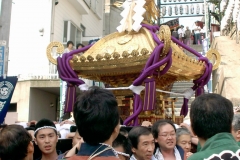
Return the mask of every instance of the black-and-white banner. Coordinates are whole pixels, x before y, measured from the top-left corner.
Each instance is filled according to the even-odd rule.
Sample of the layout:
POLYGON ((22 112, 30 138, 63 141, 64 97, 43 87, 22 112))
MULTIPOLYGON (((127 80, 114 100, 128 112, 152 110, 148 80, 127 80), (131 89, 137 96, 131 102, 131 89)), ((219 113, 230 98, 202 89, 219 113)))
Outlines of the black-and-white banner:
POLYGON ((16 85, 18 78, 14 76, 15 77, 5 77, 7 78, 0 77, 0 124, 2 124, 3 123, 7 113, 8 109, 10 105, 11 99, 16 85))

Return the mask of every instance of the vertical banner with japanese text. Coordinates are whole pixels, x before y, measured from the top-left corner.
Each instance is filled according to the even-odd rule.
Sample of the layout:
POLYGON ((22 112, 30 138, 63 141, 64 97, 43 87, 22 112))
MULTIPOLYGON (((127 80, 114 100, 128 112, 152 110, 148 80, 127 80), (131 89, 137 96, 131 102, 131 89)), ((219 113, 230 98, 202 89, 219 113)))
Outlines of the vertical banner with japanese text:
POLYGON ((5 77, 5 79, 2 75, 0 78, 0 124, 2 124, 3 123, 9 108, 12 96, 18 79, 16 76, 9 77, 5 77))
POLYGON ((0 76, 3 76, 4 74, 4 69, 5 59, 4 61, 5 53, 5 46, 0 45, 0 76))

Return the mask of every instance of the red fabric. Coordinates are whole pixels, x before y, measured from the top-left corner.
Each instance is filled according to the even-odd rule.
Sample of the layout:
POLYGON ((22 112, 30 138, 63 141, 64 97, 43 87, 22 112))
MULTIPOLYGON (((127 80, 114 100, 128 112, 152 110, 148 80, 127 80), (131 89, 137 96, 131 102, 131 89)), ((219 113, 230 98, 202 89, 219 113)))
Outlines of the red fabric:
POLYGON ((194 40, 194 38, 195 37, 191 36, 191 40, 194 40))

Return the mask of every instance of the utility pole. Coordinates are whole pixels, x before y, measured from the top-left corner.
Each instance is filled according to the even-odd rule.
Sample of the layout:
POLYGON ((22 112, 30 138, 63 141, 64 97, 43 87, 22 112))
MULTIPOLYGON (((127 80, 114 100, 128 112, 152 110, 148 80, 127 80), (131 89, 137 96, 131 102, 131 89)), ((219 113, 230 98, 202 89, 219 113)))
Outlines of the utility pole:
POLYGON ((10 28, 11 16, 12 4, 12 0, 0 0, 1 7, 0 14, 0 50, 0 54, 3 54, 1 55, 0 56, 0 72, 1 70, 0 76, 6 76, 8 71, 8 66, 9 48, 9 42, 10 28))
POLYGON ((157 0, 157 7, 159 8, 160 14, 157 20, 157 25, 160 26, 160 20, 161 16, 160 18, 161 12, 161 0, 157 0))

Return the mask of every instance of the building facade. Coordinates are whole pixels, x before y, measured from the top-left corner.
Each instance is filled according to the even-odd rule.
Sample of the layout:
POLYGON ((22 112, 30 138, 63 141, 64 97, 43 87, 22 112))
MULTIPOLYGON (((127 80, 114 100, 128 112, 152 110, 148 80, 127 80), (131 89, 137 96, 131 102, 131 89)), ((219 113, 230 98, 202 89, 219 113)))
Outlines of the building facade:
POLYGON ((72 40, 75 46, 78 43, 88 44, 88 41, 97 38, 102 38, 104 31, 104 0, 19 0, 13 2, 12 9, 9 49, 9 55, 8 76, 18 76, 19 79, 12 98, 10 109, 6 117, 6 123, 11 123, 14 121, 23 121, 38 120, 42 118, 48 118, 54 120, 58 120, 60 89, 60 82, 56 68, 56 67, 49 62, 46 56, 46 49, 49 43, 53 41, 57 41, 62 43, 66 46, 67 41, 72 40))

